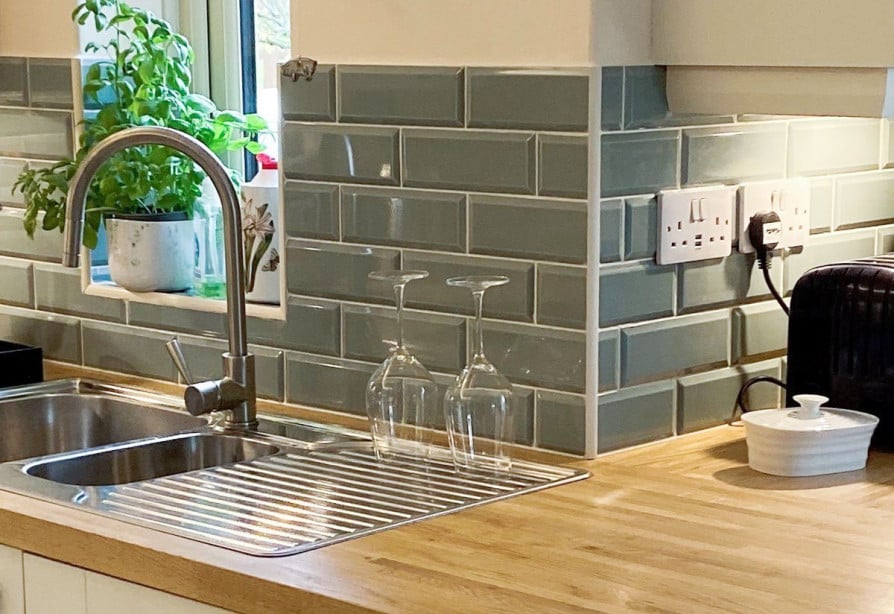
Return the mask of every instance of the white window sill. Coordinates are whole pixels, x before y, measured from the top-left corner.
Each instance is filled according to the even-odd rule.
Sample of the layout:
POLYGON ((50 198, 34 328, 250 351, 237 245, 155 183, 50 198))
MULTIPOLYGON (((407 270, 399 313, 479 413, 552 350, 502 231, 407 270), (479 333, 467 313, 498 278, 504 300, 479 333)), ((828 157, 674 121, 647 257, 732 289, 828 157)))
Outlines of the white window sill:
MULTIPOLYGON (((84 255, 88 256, 82 260, 87 263, 82 269, 82 291, 86 295, 117 299, 127 301, 217 313, 225 313, 227 309, 227 303, 225 298, 217 299, 193 295, 187 292, 172 293, 158 292, 133 292, 120 287, 111 281, 93 280, 89 263, 89 251, 84 255)), ((286 320, 286 308, 284 300, 279 306, 246 302, 246 316, 272 320, 286 320)), ((100 269, 105 267, 94 267, 100 269)))

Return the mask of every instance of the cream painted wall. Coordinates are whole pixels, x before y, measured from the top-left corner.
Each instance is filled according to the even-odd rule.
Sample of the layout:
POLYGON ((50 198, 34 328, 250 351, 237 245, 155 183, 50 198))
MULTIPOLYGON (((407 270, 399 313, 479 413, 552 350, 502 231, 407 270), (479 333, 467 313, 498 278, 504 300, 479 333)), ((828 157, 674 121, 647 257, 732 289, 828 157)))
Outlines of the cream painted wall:
POLYGON ((79 51, 78 33, 70 19, 70 14, 77 3, 76 0, 0 0, 0 56, 59 57, 74 57, 79 51))
POLYGON ((653 18, 655 25, 654 55, 657 64, 690 65, 884 67, 894 66, 894 2, 888 0, 718 0, 655 0, 653 18))
POLYGON ((329 63, 566 67, 599 64, 651 63, 651 0, 291 0, 292 51, 329 63))

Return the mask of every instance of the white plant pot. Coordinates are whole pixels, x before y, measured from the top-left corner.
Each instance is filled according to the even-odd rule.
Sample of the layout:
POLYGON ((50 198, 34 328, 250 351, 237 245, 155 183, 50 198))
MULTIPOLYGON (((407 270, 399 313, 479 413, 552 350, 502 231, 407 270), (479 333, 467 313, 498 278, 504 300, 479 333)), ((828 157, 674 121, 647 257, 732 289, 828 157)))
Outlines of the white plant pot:
POLYGON ((161 291, 165 292, 182 291, 192 288, 194 268, 194 230, 192 220, 172 221, 153 221, 118 219, 107 219, 105 223, 108 236, 108 251, 109 269, 112 280, 118 285, 130 291, 141 292, 161 291))

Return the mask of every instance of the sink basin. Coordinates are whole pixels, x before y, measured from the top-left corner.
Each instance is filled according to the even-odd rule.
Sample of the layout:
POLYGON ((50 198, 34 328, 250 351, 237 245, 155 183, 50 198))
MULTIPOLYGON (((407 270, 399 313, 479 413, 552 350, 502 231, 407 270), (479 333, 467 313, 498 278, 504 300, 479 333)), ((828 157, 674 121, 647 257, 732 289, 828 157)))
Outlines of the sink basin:
POLYGON ((488 471, 457 474, 448 449, 439 448, 426 460, 407 453, 379 460, 367 433, 280 416, 260 416, 258 432, 228 430, 220 417, 196 418, 184 413, 182 399, 137 389, 75 379, 0 389, 0 488, 188 538, 259 556, 281 556, 294 554, 431 517, 585 478, 587 471, 516 461, 505 474, 488 471))
POLYGON ((131 483, 230 464, 273 455, 280 451, 277 447, 240 437, 211 434, 187 434, 169 438, 86 452, 65 457, 32 463, 25 467, 25 472, 30 475, 63 484, 83 486, 107 486, 131 483))
POLYGON ((165 436, 199 428, 208 424, 208 419, 111 397, 89 394, 62 393, 0 400, 0 462, 5 462, 67 452, 150 437, 165 436))

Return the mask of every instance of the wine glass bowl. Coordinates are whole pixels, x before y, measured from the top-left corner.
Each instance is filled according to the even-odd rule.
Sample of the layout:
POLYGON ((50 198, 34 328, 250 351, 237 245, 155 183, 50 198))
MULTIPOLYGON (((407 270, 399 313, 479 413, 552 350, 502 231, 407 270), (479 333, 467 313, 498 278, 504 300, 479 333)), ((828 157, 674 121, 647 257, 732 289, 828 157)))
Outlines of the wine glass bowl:
POLYGON ((466 276, 447 279, 447 286, 461 287, 471 291, 475 309, 473 336, 473 357, 446 392, 444 402, 445 418, 450 446, 455 466, 458 471, 477 470, 505 471, 511 467, 511 444, 514 438, 514 395, 511 383, 486 359, 484 352, 482 322, 484 294, 487 289, 508 283, 509 279, 504 276, 466 276))
POLYGON ((414 270, 371 271, 368 278, 389 283, 393 286, 397 311, 397 339, 385 360, 375 371, 368 382, 366 393, 366 406, 374 448, 377 458, 381 459, 396 453, 406 453, 426 457, 430 456, 432 443, 431 431, 427 427, 433 425, 437 406, 437 386, 428 370, 404 346, 402 319, 405 287, 409 282, 427 277, 429 272, 414 270))

